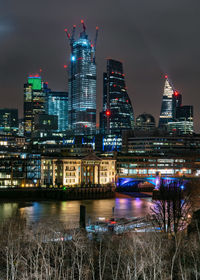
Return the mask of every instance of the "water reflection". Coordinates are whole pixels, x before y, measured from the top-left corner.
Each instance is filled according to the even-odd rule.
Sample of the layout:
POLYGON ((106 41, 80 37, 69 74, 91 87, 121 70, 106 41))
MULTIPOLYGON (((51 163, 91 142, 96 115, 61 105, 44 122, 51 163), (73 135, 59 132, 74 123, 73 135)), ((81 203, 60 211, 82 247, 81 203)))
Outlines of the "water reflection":
POLYGON ((81 204, 86 206, 86 217, 87 221, 95 222, 100 217, 105 217, 105 219, 110 219, 114 215, 115 218, 130 217, 142 217, 148 214, 152 203, 151 198, 118 198, 114 199, 86 200, 81 201, 77 201, 47 202, 41 202, 25 203, 22 205, 19 203, 0 203, 0 220, 6 219, 14 215, 18 210, 18 215, 25 215, 28 224, 35 224, 39 223, 52 224, 61 223, 68 227, 74 227, 78 226, 79 222, 79 212, 81 204), (112 211, 114 206, 114 212, 112 211))

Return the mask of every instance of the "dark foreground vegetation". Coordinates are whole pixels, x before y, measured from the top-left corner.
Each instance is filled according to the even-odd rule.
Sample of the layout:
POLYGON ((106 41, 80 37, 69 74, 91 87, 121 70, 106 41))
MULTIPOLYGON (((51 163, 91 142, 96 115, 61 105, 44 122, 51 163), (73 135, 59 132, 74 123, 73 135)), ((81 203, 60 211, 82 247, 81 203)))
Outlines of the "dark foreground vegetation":
POLYGON ((200 186, 198 182, 190 183, 187 187, 183 200, 183 195, 181 190, 174 184, 160 187, 160 195, 162 199, 155 201, 152 210, 149 221, 152 221, 152 230, 154 226, 158 231, 138 233, 140 232, 130 232, 119 235, 114 234, 110 232, 99 235, 93 234, 88 235, 84 229, 72 230, 66 229, 64 226, 54 222, 50 223, 45 228, 43 224, 27 225, 26 219, 19 213, 0 224, 0 279, 13 280, 120 280, 196 280, 200 279, 200 210, 196 211, 193 206, 196 204, 195 208, 199 206, 198 197, 200 197, 200 186))
POLYGON ((120 235, 106 234, 102 236, 94 236, 90 239, 83 230, 76 231, 72 230, 66 234, 66 230, 57 224, 52 225, 52 228, 44 228, 40 225, 34 228, 28 227, 24 218, 13 218, 1 224, 0 231, 0 279, 13 280, 63 280, 67 279, 92 280, 130 280, 134 279, 149 280, 161 280, 176 279, 189 280, 200 279, 200 237, 198 219, 200 215, 196 214, 195 218, 192 222, 189 235, 184 232, 179 232, 178 234, 160 233, 131 233, 120 235), (69 236, 69 240, 64 240, 63 236, 69 236))

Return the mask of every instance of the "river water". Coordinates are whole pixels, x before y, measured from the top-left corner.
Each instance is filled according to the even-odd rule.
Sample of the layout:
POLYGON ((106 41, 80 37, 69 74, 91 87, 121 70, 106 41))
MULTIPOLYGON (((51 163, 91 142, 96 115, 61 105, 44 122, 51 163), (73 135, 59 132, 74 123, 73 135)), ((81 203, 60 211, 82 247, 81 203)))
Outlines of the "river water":
POLYGON ((68 228, 75 227, 79 226, 79 221, 80 205, 86 206, 86 222, 95 222, 102 218, 109 219, 113 217, 118 218, 139 217, 143 217, 149 213, 152 203, 152 198, 114 198, 112 199, 102 199, 75 201, 58 201, 54 202, 50 201, 26 203, 14 202, 4 203, 0 203, 0 221, 2 221, 17 214, 26 218, 28 224, 42 224, 51 225, 61 224, 68 228))

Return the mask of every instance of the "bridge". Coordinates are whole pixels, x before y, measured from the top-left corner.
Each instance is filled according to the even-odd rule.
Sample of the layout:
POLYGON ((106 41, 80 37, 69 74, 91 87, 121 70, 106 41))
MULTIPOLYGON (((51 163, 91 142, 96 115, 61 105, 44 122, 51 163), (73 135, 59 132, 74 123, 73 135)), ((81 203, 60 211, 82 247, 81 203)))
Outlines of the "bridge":
POLYGON ((155 186, 155 188, 159 188, 161 182, 162 182, 167 185, 171 183, 177 182, 180 186, 183 190, 184 188, 185 183, 192 179, 198 179, 199 181, 199 177, 196 177, 192 175, 184 176, 163 176, 157 175, 159 176, 138 175, 132 176, 134 175, 119 175, 117 178, 116 183, 117 187, 132 187, 136 186, 140 183, 148 182, 155 186))

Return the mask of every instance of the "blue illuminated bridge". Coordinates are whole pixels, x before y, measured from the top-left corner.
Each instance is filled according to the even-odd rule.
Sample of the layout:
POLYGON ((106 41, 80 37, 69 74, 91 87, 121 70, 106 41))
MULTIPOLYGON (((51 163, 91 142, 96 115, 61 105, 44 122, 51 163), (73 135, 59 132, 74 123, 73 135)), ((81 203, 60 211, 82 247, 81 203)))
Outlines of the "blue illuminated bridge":
POLYGON ((156 187, 158 188, 161 182, 162 182, 166 185, 176 182, 179 184, 181 188, 184 188, 184 184, 188 181, 195 178, 196 177, 187 176, 189 177, 183 176, 175 176, 171 177, 165 176, 130 176, 132 177, 126 176, 118 176, 116 185, 118 186, 116 187, 132 187, 136 186, 140 183, 148 182, 152 184, 156 187))

